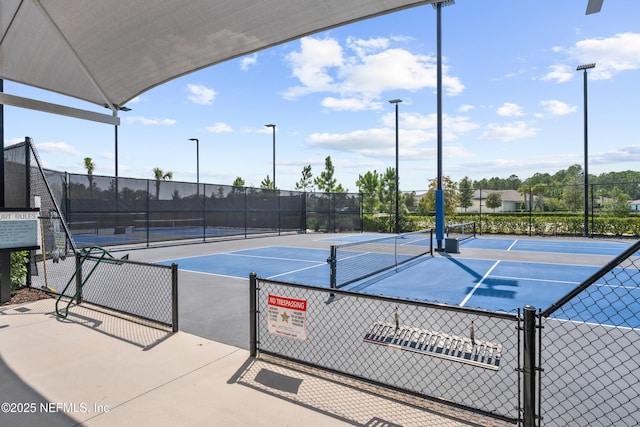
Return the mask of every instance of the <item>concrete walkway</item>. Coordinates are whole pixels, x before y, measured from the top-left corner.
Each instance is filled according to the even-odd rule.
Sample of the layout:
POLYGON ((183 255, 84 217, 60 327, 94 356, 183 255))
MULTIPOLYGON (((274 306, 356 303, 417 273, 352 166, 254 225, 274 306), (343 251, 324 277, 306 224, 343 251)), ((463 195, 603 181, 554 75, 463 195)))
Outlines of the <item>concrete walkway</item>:
POLYGON ((80 306, 73 307, 67 319, 58 319, 55 315, 55 300, 49 299, 21 305, 0 307, 0 425, 5 426, 253 426, 334 426, 349 425, 380 426, 446 426, 499 425, 496 421, 448 409, 428 409, 373 393, 363 387, 279 364, 265 358, 251 359, 248 351, 182 332, 175 334, 125 319, 97 309, 80 306))

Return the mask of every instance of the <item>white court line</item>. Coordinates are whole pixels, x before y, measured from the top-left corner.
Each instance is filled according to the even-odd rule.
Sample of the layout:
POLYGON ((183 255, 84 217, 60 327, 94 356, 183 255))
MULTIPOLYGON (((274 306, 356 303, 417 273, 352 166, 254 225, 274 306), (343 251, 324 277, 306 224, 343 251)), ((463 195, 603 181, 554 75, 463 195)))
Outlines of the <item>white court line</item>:
POLYGON ((580 282, 561 280, 541 279, 524 277, 504 276, 493 276, 494 278, 501 279, 511 280, 530 281, 541 282, 569 284, 574 285, 578 285, 582 283, 583 282, 580 282))
POLYGON ((469 293, 458 306, 463 307, 468 301, 474 293, 477 288, 479 287, 495 268, 500 262, 498 259, 482 278, 478 282, 469 293))
POLYGON ((323 264, 318 264, 307 267, 302 268, 295 270, 286 272, 272 276, 269 276, 268 279, 272 279, 290 274, 295 273, 306 270, 327 265, 326 263, 321 263, 323 264))
POLYGON ((514 242, 509 246, 510 247, 506 250, 509 251, 515 246, 518 241, 519 240, 514 240, 514 242))
POLYGON ((299 262, 312 263, 316 263, 319 261, 297 259, 285 258, 269 256, 265 256, 253 255, 237 253, 221 253, 217 255, 226 255, 239 257, 243 257, 274 260, 289 261, 299 262))

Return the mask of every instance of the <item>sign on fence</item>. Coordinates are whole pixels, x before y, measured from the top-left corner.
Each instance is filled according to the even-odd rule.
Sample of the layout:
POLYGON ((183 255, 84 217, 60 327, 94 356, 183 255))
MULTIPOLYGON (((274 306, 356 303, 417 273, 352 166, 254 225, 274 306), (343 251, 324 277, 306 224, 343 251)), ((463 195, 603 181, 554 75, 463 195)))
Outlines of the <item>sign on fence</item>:
POLYGON ((289 338, 301 340, 306 340, 307 336, 306 331, 306 323, 307 301, 280 296, 270 294, 268 298, 267 319, 268 331, 273 334, 289 338))
POLYGON ((38 224, 38 210, 20 210, 2 209, 0 212, 0 251, 11 250, 30 250, 39 248, 38 239, 38 224))

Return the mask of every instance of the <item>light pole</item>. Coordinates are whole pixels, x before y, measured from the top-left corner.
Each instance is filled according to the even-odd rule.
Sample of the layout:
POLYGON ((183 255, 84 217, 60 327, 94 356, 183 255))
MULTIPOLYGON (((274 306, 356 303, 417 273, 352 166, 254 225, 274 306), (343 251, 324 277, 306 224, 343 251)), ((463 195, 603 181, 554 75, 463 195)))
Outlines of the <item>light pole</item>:
POLYGON ((444 216, 445 210, 444 204, 445 200, 442 185, 442 119, 442 60, 441 37, 441 12, 442 6, 447 6, 455 4, 455 0, 445 0, 432 5, 437 10, 437 91, 437 188, 435 196, 436 206, 436 230, 437 250, 442 250, 442 242, 444 238, 444 216))
POLYGON ((269 127, 272 128, 273 152, 273 176, 272 180, 273 184, 273 188, 275 191, 276 187, 276 168, 275 164, 276 154, 276 138, 275 133, 276 125, 274 124, 266 124, 265 127, 269 127))
MULTIPOLYGON (((117 180, 118 176, 118 129, 119 125, 114 125, 115 131, 114 139, 115 145, 115 177, 117 180)), ((121 111, 126 112, 131 111, 131 109, 127 107, 121 106, 123 107, 118 107, 118 110, 121 111)))
POLYGON ((587 70, 590 69, 595 68, 596 64, 592 63, 590 64, 581 65, 576 68, 576 71, 584 70, 583 75, 584 121, 584 236, 589 237, 588 224, 589 207, 588 196, 588 122, 587 99, 587 70))
POLYGON ((189 138, 190 141, 195 141, 196 143, 197 166, 197 195, 199 199, 199 139, 195 138, 189 138))
POLYGON ((395 233, 398 234, 399 232, 399 127, 398 104, 403 101, 400 99, 393 99, 388 102, 395 105, 395 233))

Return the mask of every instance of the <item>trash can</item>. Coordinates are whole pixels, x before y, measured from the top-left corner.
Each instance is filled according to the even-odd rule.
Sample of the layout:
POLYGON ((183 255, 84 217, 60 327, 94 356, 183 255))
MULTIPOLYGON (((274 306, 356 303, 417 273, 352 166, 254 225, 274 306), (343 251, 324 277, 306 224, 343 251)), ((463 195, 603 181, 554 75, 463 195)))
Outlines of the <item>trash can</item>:
POLYGON ((445 251, 448 253, 459 253, 459 242, 457 238, 445 238, 445 251))

